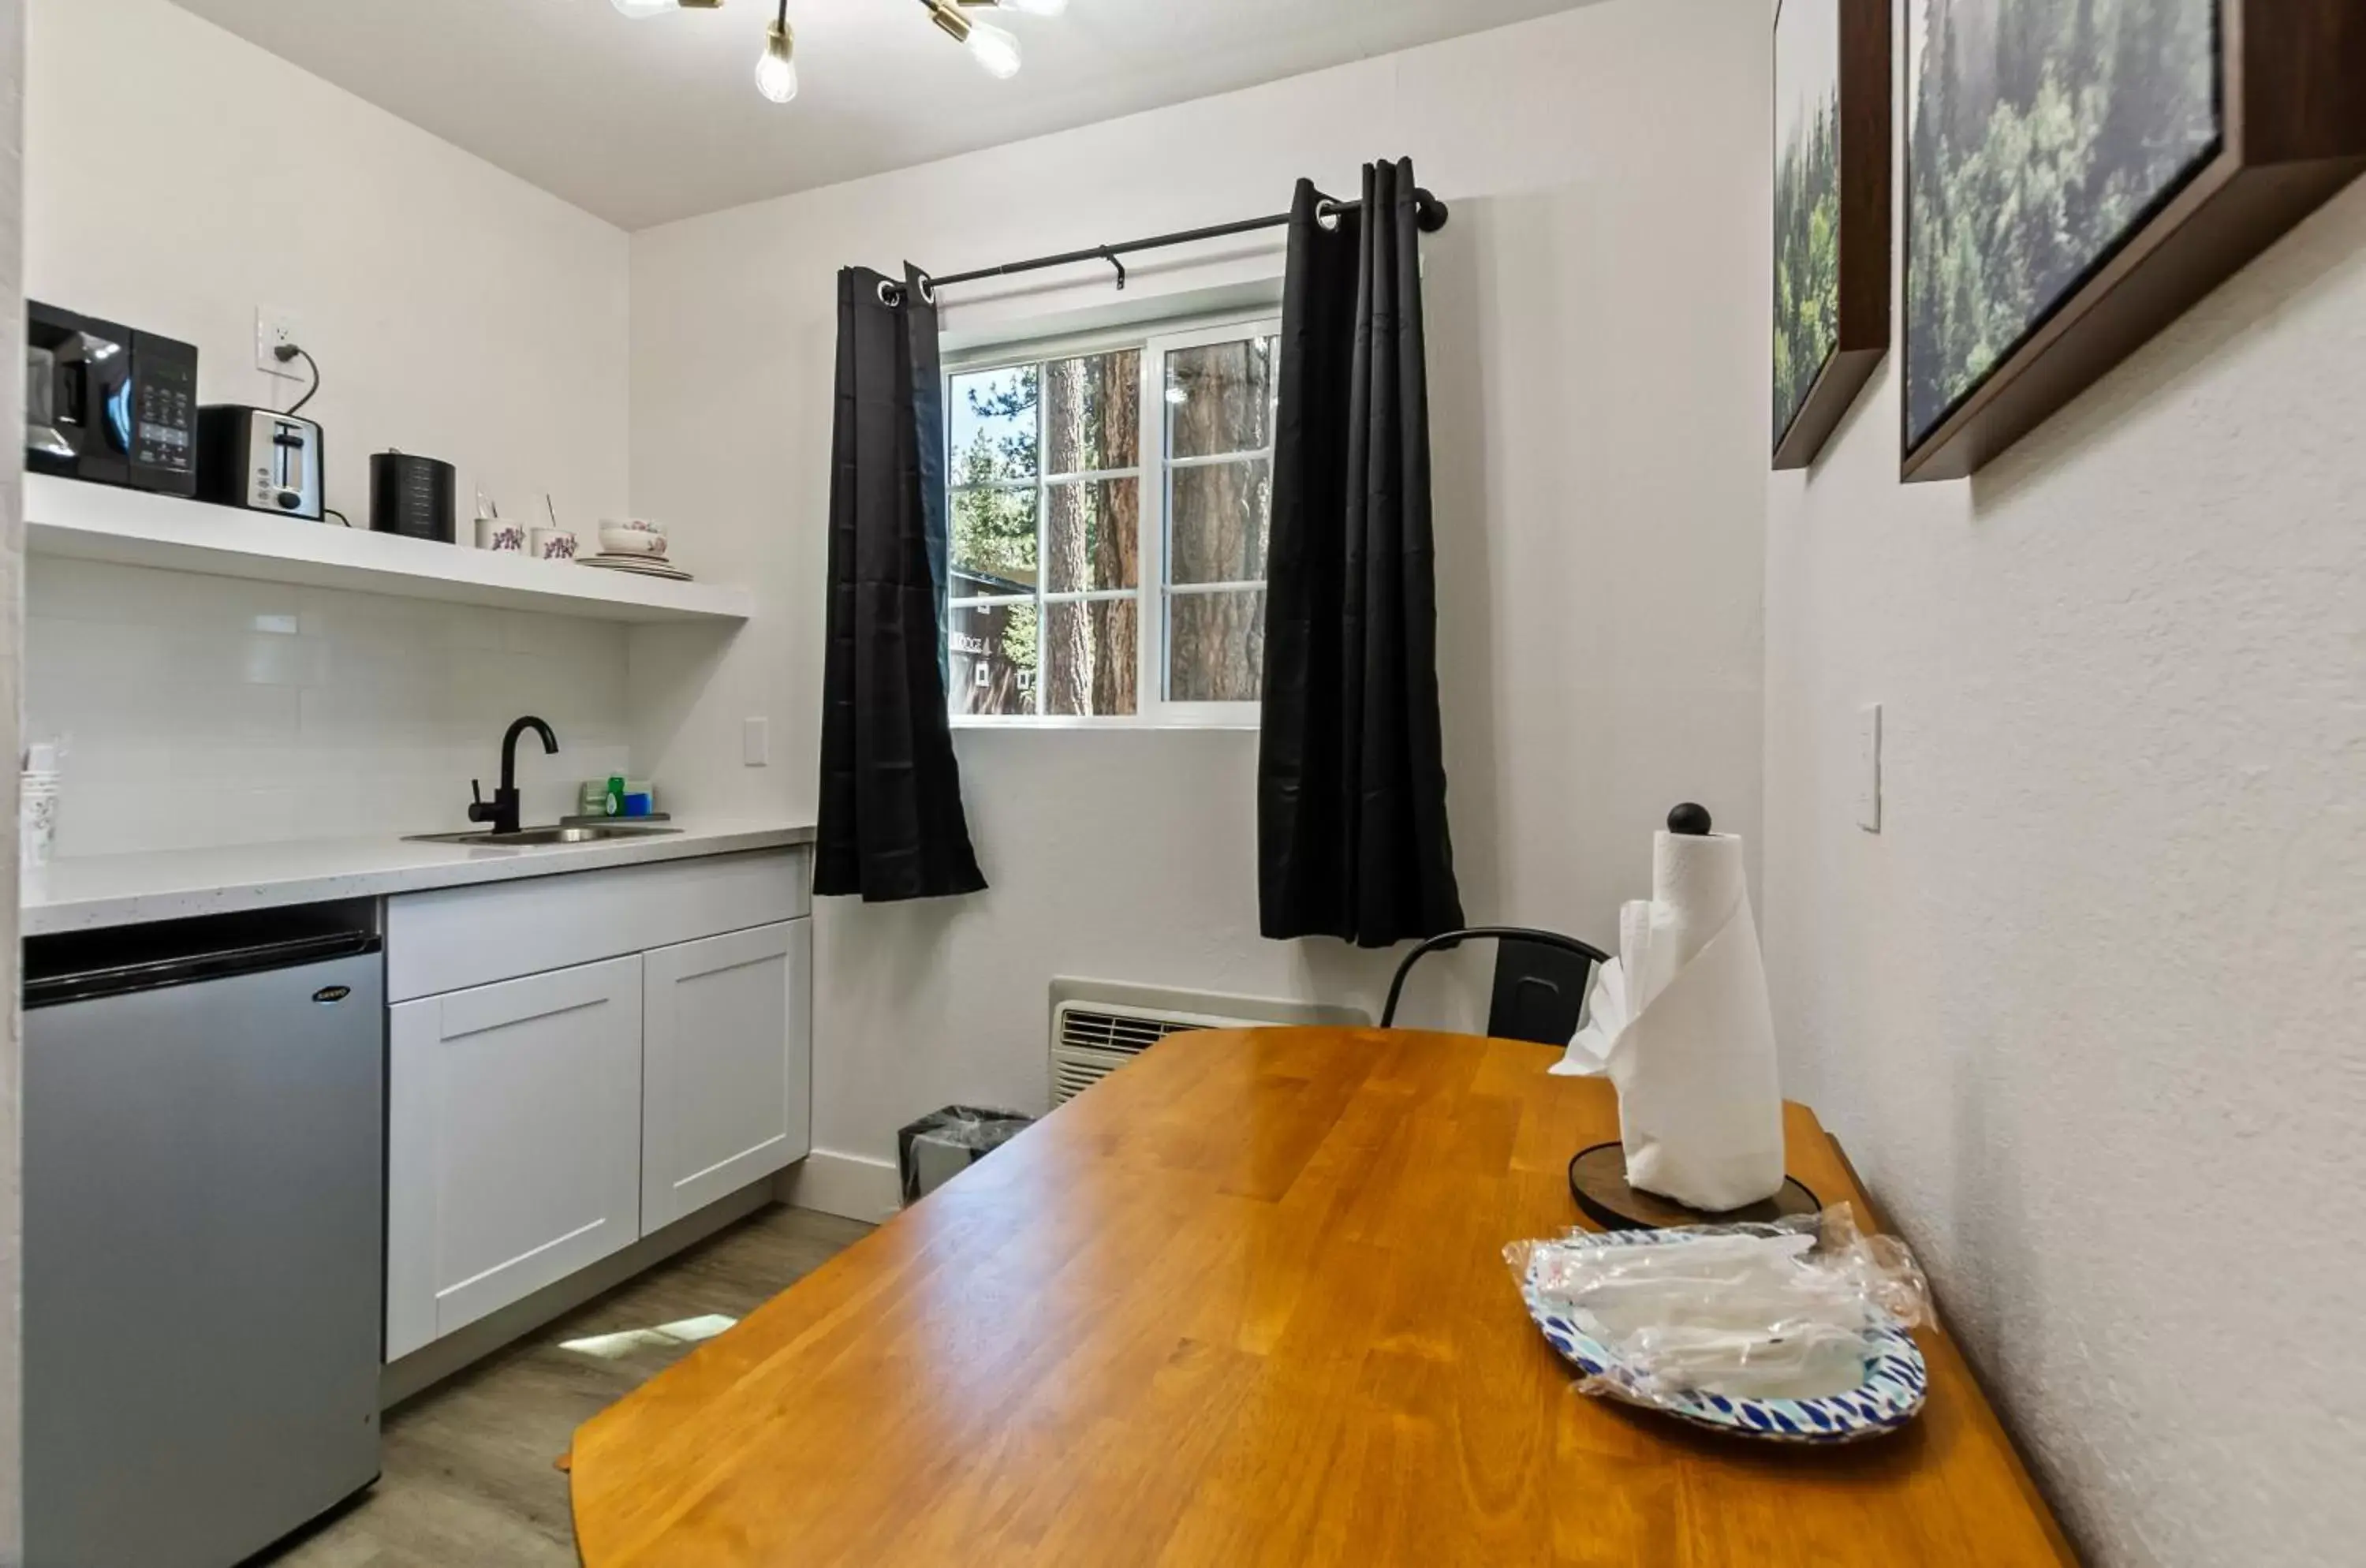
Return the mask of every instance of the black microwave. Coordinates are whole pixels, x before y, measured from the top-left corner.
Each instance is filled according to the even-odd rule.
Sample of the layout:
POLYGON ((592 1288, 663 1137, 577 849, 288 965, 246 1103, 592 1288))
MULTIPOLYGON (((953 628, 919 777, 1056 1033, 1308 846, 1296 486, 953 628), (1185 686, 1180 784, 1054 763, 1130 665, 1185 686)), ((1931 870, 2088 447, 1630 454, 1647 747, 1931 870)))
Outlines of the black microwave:
POLYGON ((191 344, 34 301, 27 302, 26 465, 28 470, 186 496, 197 491, 197 350, 191 344))

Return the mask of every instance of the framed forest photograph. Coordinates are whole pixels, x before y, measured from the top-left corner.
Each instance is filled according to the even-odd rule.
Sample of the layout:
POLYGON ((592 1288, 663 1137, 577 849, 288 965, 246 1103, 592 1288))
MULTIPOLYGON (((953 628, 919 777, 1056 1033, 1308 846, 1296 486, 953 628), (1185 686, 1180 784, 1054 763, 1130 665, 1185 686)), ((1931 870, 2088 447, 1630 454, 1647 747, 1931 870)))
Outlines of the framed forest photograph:
POLYGON ((1908 0, 1903 471, 1910 479, 1966 475, 2082 390, 2357 174, 2366 134, 2366 0, 1908 0))
POLYGON ((1890 118, 1889 0, 1779 0, 1774 21, 1773 432, 1774 467, 1804 468, 1815 458, 1882 357, 1889 338, 1890 118))

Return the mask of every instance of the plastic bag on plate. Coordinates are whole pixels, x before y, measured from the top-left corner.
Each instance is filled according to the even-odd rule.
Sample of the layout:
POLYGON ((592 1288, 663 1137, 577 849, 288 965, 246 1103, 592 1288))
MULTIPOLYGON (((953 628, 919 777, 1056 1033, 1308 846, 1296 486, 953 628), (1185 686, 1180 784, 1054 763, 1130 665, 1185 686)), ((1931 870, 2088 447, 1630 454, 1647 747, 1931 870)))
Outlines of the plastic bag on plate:
POLYGON ((1863 1235, 1849 1206, 1841 1203, 1816 1215, 1763 1224, 1692 1227, 1609 1238, 1579 1230, 1560 1240, 1517 1242, 1504 1255, 1518 1280, 1542 1302, 1558 1309, 1606 1352, 1609 1367, 1585 1391, 1656 1404, 1696 1392, 1753 1398, 1817 1398, 1844 1392, 1863 1376, 1867 1332, 1879 1325, 1914 1327, 1932 1322, 1927 1281, 1905 1246, 1892 1237, 1863 1235))

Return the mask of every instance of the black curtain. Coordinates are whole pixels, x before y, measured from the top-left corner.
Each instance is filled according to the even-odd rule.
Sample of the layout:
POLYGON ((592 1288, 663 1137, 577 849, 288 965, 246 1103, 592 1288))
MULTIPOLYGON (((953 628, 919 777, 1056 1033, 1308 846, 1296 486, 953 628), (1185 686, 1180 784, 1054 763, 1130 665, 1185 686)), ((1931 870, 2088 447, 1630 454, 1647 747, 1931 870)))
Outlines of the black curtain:
POLYGON ((1309 181, 1298 186, 1289 235, 1268 574, 1259 786, 1260 920, 1267 938, 1331 935, 1375 949, 1463 926, 1448 825, 1436 655, 1436 615, 1425 346, 1414 169, 1410 160, 1365 167, 1361 208, 1321 220, 1325 200, 1309 181))
POLYGON ((966 826, 947 714, 943 635, 947 531, 943 424, 936 314, 915 269, 899 283, 865 268, 841 272, 829 526, 828 627, 815 893, 881 902, 963 894, 985 889, 966 826))

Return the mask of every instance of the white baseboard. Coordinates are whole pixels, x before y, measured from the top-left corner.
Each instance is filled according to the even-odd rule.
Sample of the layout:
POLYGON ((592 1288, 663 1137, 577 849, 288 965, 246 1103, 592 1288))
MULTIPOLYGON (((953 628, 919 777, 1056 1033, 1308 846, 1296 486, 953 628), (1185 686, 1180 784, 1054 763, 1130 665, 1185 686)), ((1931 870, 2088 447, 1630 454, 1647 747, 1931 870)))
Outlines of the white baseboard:
POLYGON ((899 1171, 895 1162, 817 1148, 805 1159, 783 1171, 777 1179, 780 1201, 798 1207, 876 1224, 894 1215, 902 1206, 899 1171))

